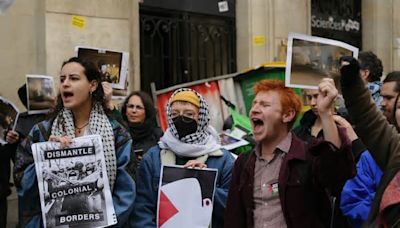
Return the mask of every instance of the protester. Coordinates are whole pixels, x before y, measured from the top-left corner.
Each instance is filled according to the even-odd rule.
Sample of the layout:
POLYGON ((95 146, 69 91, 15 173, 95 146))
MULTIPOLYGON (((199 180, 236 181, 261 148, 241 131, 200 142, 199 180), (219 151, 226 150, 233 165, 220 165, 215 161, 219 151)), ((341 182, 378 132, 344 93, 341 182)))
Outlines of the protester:
POLYGON ((254 88, 255 96, 250 113, 254 137, 258 144, 253 152, 247 155, 240 155, 235 163, 225 217, 225 227, 329 227, 331 222, 331 206, 329 196, 337 196, 340 192, 342 184, 355 173, 354 164, 349 141, 343 129, 338 129, 333 119, 332 106, 337 93, 332 79, 324 79, 319 86, 318 103, 318 110, 321 120, 325 141, 313 141, 309 146, 289 132, 301 108, 301 102, 298 96, 289 88, 285 88, 283 82, 275 80, 264 80, 256 84, 254 88))
MULTIPOLYGON (((15 130, 9 129, 6 135, 6 141, 9 145, 2 146, 1 151, 2 149, 1 156, 2 168, 1 175, 0 192, 5 193, 4 196, 11 194, 10 174, 11 160, 14 161, 17 147, 18 143, 25 139, 32 127, 37 123, 44 120, 47 114, 43 113, 30 114, 26 111, 19 114, 15 130), (3 187, 6 188, 8 189, 3 189, 3 187)), ((18 89, 18 95, 20 100, 25 107, 28 108, 27 102, 28 102, 26 83, 18 89)), ((7 207, 7 200, 2 200, 5 204, 7 207)), ((5 220, 7 216, 7 210, 5 209, 5 220)), ((24 202, 19 200, 18 203, 23 204, 24 202)), ((20 219, 22 215, 20 212, 18 216, 20 219)), ((20 205, 19 208, 23 207, 23 205, 20 205)), ((2 205, 1 208, 5 208, 2 205)), ((4 210, 0 209, 2 212, 4 210)))
POLYGON ((110 83, 103 81, 102 86, 105 94, 106 104, 109 109, 112 110, 113 117, 117 119, 121 123, 128 129, 133 141, 132 144, 131 158, 127 166, 127 171, 135 181, 136 177, 136 171, 144 154, 153 146, 156 145, 163 133, 161 129, 157 126, 156 113, 153 103, 149 95, 142 91, 135 91, 129 94, 123 103, 120 111, 115 107, 112 101, 112 88, 110 83))
POLYGON ((143 156, 152 146, 156 145, 160 138, 163 134, 162 130, 157 126, 156 115, 156 111, 154 107, 153 103, 149 95, 142 91, 134 91, 126 98, 122 106, 121 110, 123 119, 128 123, 128 129, 133 141, 132 149, 133 153, 130 157, 135 156, 137 161, 140 162, 143 156))
MULTIPOLYGON (((371 100, 370 95, 359 74, 359 64, 357 60, 351 57, 345 57, 341 60, 343 65, 341 69, 341 82, 343 94, 346 102, 346 106, 354 122, 357 135, 361 138, 369 150, 375 161, 383 172, 383 176, 377 189, 370 213, 367 222, 367 226, 372 227, 393 227, 400 224, 400 163, 400 136, 396 130, 395 127, 386 122, 384 115, 387 117, 387 113, 382 114, 371 100)), ((385 99, 382 88, 382 95, 385 99)))
POLYGON ((349 122, 340 116, 334 116, 336 123, 341 127, 345 128, 350 140, 352 141, 352 150, 354 155, 359 155, 358 161, 356 167, 357 171, 357 175, 353 178, 347 181, 342 190, 340 201, 340 208, 343 214, 349 218, 354 228, 361 228, 367 219, 373 202, 378 185, 382 176, 382 172, 370 153, 356 134, 353 128, 349 122))
MULTIPOLYGON (((47 117, 47 113, 35 113, 31 114, 27 111, 19 114, 15 130, 8 130, 6 136, 6 141, 10 144, 14 144, 15 148, 12 153, 12 159, 14 159, 16 147, 18 143, 25 139, 34 125, 42 121, 47 117)), ((26 84, 23 84, 18 90, 18 95, 20 100, 25 107, 26 108, 28 108, 28 101, 26 84)))
POLYGON ((13 151, 15 151, 15 147, 12 145, 8 144, 2 145, 0 143, 0 227, 6 227, 7 223, 7 219, 8 203, 7 198, 11 193, 10 175, 10 171, 11 163, 10 162, 13 156, 13 151))
MULTIPOLYGON (((22 140, 27 136, 34 125, 42 121, 46 118, 47 114, 48 113, 37 113, 31 114, 27 111, 19 114, 15 132, 9 131, 10 135, 9 136, 13 138, 17 138, 17 142, 22 140)), ((24 106, 28 109, 28 101, 26 84, 23 84, 18 90, 18 95, 20 100, 24 106)))
POLYGON ((394 122, 395 123, 393 123, 399 133, 400 133, 400 84, 396 87, 396 91, 399 93, 396 98, 394 104, 395 104, 394 107, 392 120, 393 118, 394 122))
POLYGON ((304 91, 306 99, 307 105, 309 105, 311 109, 305 112, 301 120, 300 121, 300 125, 293 130, 297 137, 306 142, 311 142, 315 138, 322 137, 322 132, 323 134, 322 127, 321 118, 319 118, 317 105, 317 101, 319 93, 318 89, 306 89, 304 91))
POLYGON ((367 85, 373 99, 379 108, 382 101, 382 96, 380 95, 381 85, 382 87, 381 79, 383 71, 382 61, 371 51, 361 51, 358 56, 358 60, 360 64, 360 74, 363 80, 367 85))
POLYGON ((21 209, 23 216, 19 222, 20 227, 38 227, 43 226, 35 168, 33 160, 31 147, 32 143, 50 141, 59 142, 64 146, 68 146, 73 138, 85 135, 97 134, 102 136, 102 140, 107 172, 115 211, 119 226, 123 226, 127 221, 132 209, 135 196, 134 181, 124 169, 128 162, 131 148, 131 140, 128 132, 115 121, 107 116, 104 101, 104 94, 101 85, 101 74, 93 63, 74 57, 63 63, 60 76, 60 86, 57 106, 51 120, 44 121, 34 126, 28 136, 18 147, 14 173, 14 177, 20 199, 23 203, 21 209))
POLYGON ((160 140, 159 145, 153 147, 144 155, 138 172, 137 187, 137 197, 135 203, 134 213, 131 224, 132 227, 156 227, 157 211, 158 188, 160 176, 161 165, 183 165, 188 168, 213 168, 218 169, 212 216, 212 227, 222 227, 224 222, 223 217, 228 190, 231 177, 231 171, 234 160, 229 152, 220 148, 218 136, 214 129, 209 125, 210 117, 207 103, 201 95, 193 90, 184 88, 174 92, 167 105, 167 109, 166 113, 168 121, 168 128, 160 140))
MULTIPOLYGON (((342 191, 340 204, 341 210, 351 221, 354 227, 362 227, 367 220, 375 195, 377 189, 382 176, 382 171, 370 153, 362 142, 354 132, 350 125, 347 122, 348 132, 353 132, 355 136, 352 142, 353 152, 356 156, 357 164, 357 175, 353 178, 347 181, 342 191)), ((393 121, 392 114, 395 96, 398 92, 393 89, 398 83, 396 82, 400 77, 396 80, 395 74, 391 73, 386 77, 382 91, 384 101, 378 102, 379 95, 380 79, 383 69, 381 61, 371 52, 361 52, 358 61, 360 65, 360 75, 364 82, 368 83, 368 88, 374 101, 378 108, 383 110, 384 114, 391 117, 386 120, 393 121), (375 80, 370 80, 374 78, 375 80), (375 83, 370 82, 375 81, 375 83)))
MULTIPOLYGON (((347 181, 341 194, 341 198, 340 207, 343 214, 349 218, 355 228, 362 227, 365 222, 367 221, 376 192, 383 173, 379 166, 375 161, 372 156, 363 143, 358 137, 349 123, 345 120, 342 120, 340 125, 346 128, 350 138, 352 141, 353 154, 358 155, 356 156, 357 164, 357 175, 353 178, 347 181)), ((372 53, 365 53, 359 56, 360 70, 360 75, 364 82, 366 81, 366 76, 370 75, 369 69, 372 69, 378 72, 373 74, 378 75, 377 73, 381 74, 381 61, 372 53), (367 71, 365 64, 366 63, 371 62, 368 64, 367 71), (373 66, 375 62, 375 68, 373 66)), ((387 102, 394 99, 387 95, 392 90, 390 81, 393 76, 389 75, 388 82, 385 83, 384 91, 385 97, 385 101, 384 106, 386 110, 388 106, 387 104, 394 101, 387 102)), ((377 89, 373 89, 368 83, 368 88, 377 107, 380 107, 380 103, 377 102, 377 89)), ((379 80, 377 76, 375 80, 379 80)), ((395 81, 392 85, 396 85, 395 81)), ((398 93, 398 91, 392 91, 398 93)))
MULTIPOLYGON (((318 112, 318 106, 317 102, 319 93, 319 89, 305 89, 304 91, 306 102, 311 108, 310 110, 306 111, 300 121, 300 125, 292 130, 298 138, 302 140, 306 143, 310 143, 314 140, 319 139, 323 139, 323 132, 321 119, 318 112)), ((349 220, 344 216, 340 209, 339 205, 340 201, 340 197, 331 196, 332 205, 334 205, 332 228, 336 227, 340 228, 351 227, 349 220)), ((332 104, 331 110, 336 114, 335 108, 332 104)), ((333 116, 336 117, 337 115, 333 116)))
POLYGON ((396 98, 399 92, 395 90, 397 86, 400 82, 400 71, 395 71, 390 73, 389 73, 384 80, 383 83, 381 90, 381 95, 383 99, 382 98, 381 108, 385 117, 386 117, 389 122, 389 123, 393 124, 392 113, 393 115, 395 97, 396 98))

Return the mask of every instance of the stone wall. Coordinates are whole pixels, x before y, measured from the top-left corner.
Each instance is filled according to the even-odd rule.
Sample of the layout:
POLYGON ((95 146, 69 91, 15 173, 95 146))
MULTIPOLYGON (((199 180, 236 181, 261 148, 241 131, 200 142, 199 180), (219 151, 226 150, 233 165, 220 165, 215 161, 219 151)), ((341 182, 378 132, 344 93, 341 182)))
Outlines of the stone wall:
POLYGON ((4 15, 0 15, 0 59, 0 68, 3 73, 1 77, 5 83, 0 83, 0 94, 16 103, 22 111, 26 110, 19 101, 17 94, 18 87, 24 83, 26 74, 43 74, 53 76, 58 84, 58 76, 62 62, 75 54, 74 47, 78 45, 130 52, 130 63, 129 67, 130 77, 129 86, 131 90, 140 88, 139 56, 138 1, 124 0, 82 0, 78 1, 64 0, 18 0, 6 11, 4 15), (79 26, 74 25, 71 19, 75 16, 83 18, 83 23, 79 26))
POLYGON ((257 66, 264 63, 274 61, 283 61, 285 57, 281 47, 284 46, 289 32, 294 32, 310 34, 310 0, 294 0, 290 1, 270 0, 242 0, 236 2, 237 14, 236 18, 237 22, 237 50, 238 56, 237 60, 238 70, 240 71, 257 66))
POLYGON ((19 0, 14 2, 0 18, 0 76, 1 80, 0 87, 0 95, 5 97, 15 103, 21 111, 25 109, 18 97, 17 90, 25 81, 25 75, 31 73, 43 74, 46 73, 45 45, 44 30, 44 2, 40 0, 19 0))
MULTIPOLYGON (((75 54, 74 47, 79 46, 84 46, 121 51, 130 52, 131 57, 133 52, 131 48, 131 32, 134 26, 131 22, 133 1, 137 5, 136 1, 126 0, 103 0, 101 1, 95 0, 73 1, 67 0, 46 0, 46 48, 47 72, 53 76, 58 76, 60 68, 62 62, 75 54), (78 25, 73 23, 73 17, 79 16, 82 23, 78 25)), ((136 83, 131 79, 130 86, 136 83)), ((131 76, 135 75, 131 70, 131 76)), ((132 65, 128 68, 133 69, 132 65)))

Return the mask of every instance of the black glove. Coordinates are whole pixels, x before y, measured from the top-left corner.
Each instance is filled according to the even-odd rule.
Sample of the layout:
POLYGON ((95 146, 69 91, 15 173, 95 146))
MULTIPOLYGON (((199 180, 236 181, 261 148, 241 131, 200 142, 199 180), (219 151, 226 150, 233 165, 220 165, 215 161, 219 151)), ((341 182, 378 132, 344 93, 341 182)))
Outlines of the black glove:
POLYGON ((355 82, 361 79, 360 76, 360 68, 358 60, 350 56, 344 56, 340 58, 340 63, 344 62, 348 62, 350 64, 342 66, 340 70, 341 74, 341 85, 344 86, 350 86, 354 84, 355 84, 355 82))

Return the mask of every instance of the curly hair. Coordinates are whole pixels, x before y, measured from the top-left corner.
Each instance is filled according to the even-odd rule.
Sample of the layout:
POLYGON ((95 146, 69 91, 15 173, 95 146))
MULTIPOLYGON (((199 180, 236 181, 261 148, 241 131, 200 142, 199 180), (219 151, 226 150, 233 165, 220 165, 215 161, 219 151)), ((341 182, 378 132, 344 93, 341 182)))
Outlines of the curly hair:
POLYGON ((369 82, 380 81, 381 78, 383 73, 383 67, 382 62, 373 52, 369 51, 364 51, 366 52, 360 52, 358 58, 358 59, 360 63, 360 69, 365 70, 369 70, 370 74, 368 80, 369 82))
POLYGON ((256 96, 259 92, 273 91, 277 91, 280 95, 280 99, 283 111, 285 113, 289 112, 290 110, 294 110, 295 112, 295 116, 291 122, 289 122, 289 128, 291 128, 296 120, 297 116, 301 109, 302 105, 302 103, 300 97, 290 88, 285 87, 284 83, 282 81, 278 80, 262 80, 254 85, 254 92, 256 96))

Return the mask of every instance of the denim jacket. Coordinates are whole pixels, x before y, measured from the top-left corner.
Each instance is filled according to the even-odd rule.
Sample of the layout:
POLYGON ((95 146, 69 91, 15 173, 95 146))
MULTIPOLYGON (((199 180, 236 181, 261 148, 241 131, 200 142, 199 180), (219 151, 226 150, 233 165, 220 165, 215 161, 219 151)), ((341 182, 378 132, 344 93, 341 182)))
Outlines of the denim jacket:
MULTIPOLYGON (((161 166, 161 150, 158 145, 149 149, 142 159, 137 178, 137 195, 134 208, 133 215, 130 222, 131 227, 136 227, 140 228, 144 227, 148 228, 153 227, 157 227, 157 203, 161 166)), ((212 227, 223 227, 223 217, 227 199, 234 159, 232 155, 227 150, 222 150, 214 156, 211 153, 205 163, 208 168, 214 168, 218 169, 218 173, 214 198, 214 202, 212 218, 212 227)))
MULTIPOLYGON (((46 120, 35 125, 30 132, 28 137, 18 146, 16 160, 14 170, 14 178, 17 190, 19 201, 19 227, 43 227, 42 217, 37 179, 36 174, 34 161, 32 155, 31 144, 38 142, 43 142, 47 141, 51 131, 52 121, 46 120)), ((112 199, 118 222, 117 227, 121 227, 127 223, 130 214, 132 210, 136 194, 134 181, 125 170, 125 168, 129 161, 132 141, 127 131, 116 121, 109 118, 113 131, 114 135, 117 164, 117 173, 112 194, 112 199)))

